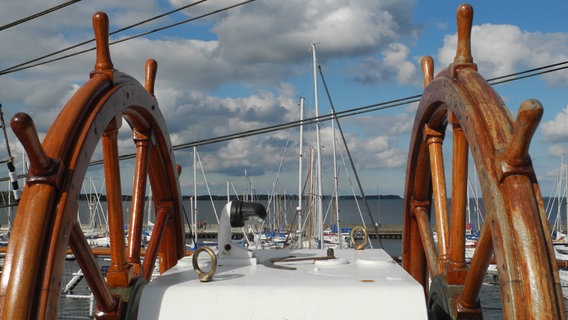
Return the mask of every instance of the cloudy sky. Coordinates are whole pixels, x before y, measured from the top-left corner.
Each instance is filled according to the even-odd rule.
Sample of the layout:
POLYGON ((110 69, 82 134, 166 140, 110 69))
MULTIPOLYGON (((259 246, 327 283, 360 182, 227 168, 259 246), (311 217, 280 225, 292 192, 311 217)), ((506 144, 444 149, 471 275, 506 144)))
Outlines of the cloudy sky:
MULTIPOLYGON (((156 95, 168 123, 173 145, 180 145, 299 119, 299 97, 305 97, 305 117, 314 117, 315 109, 311 44, 316 44, 316 51, 334 106, 338 112, 422 94, 420 57, 431 54, 438 71, 449 64, 455 55, 456 35, 455 12, 460 2, 397 0, 259 0, 203 18, 199 17, 241 2, 237 0, 210 0, 112 36, 111 41, 143 33, 192 18, 196 20, 111 46, 114 67, 142 81, 145 60, 152 57, 158 61, 156 95)), ((516 6, 485 1, 472 1, 475 11, 473 34, 473 55, 482 76, 491 78, 568 60, 568 32, 564 24, 568 2, 531 2, 516 6)), ((207 194, 203 172, 212 194, 224 194, 229 180, 232 192, 245 193, 251 184, 258 194, 273 190, 297 194, 299 130, 294 128, 241 139, 199 146, 198 194, 207 194)), ((20 25, 0 31, 0 69, 6 69, 92 38, 91 15, 98 10, 109 14, 111 32, 192 3, 184 0, 83 0, 65 8, 20 25)), ((403 194, 407 153, 416 103, 340 118, 340 124, 366 194, 403 194)), ((91 52, 18 72, 0 74, 0 98, 7 121, 15 112, 24 111, 32 115, 42 138, 65 103, 86 80, 95 62, 91 52)), ((494 86, 514 115, 524 99, 534 98, 543 102, 545 113, 530 150, 544 195, 552 193, 562 154, 568 150, 568 70, 494 86)), ((0 5, 0 26, 64 2, 52 0, 4 0, 0 5)), ((321 124, 322 165, 324 193, 332 193, 333 142, 332 127, 329 121, 321 124)), ((340 194, 358 193, 340 133, 336 132, 340 194)), ((183 194, 193 194, 192 149, 176 150, 176 160, 184 167, 181 182, 183 194)), ((315 146, 314 126, 306 126, 304 133, 304 179, 310 153, 315 146)), ((330 112, 329 100, 319 79, 319 110, 322 115, 330 112)), ((21 148, 11 133, 9 139, 19 171, 22 167, 21 148)), ((132 140, 126 133, 121 136, 121 153, 132 153, 132 140)), ((128 194, 131 178, 125 169, 123 187, 128 194)), ((0 158, 7 155, 3 140, 0 144, 0 158)), ((96 178, 99 169, 93 168, 89 175, 96 178)), ((92 47, 92 43, 64 54, 92 47)))

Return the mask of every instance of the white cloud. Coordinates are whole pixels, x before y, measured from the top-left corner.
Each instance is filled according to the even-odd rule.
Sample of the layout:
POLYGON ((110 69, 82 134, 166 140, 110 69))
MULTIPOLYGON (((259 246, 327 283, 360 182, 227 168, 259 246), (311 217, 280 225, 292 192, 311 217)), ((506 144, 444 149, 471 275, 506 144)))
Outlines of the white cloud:
MULTIPOLYGON (((209 18, 214 23, 213 32, 206 40, 193 39, 201 34, 182 34, 176 29, 169 30, 158 40, 143 38, 129 41, 110 47, 115 68, 141 79, 145 60, 152 57, 159 62, 157 85, 184 90, 214 90, 223 85, 231 83, 250 88, 260 85, 277 85, 290 76, 306 70, 307 51, 310 43, 318 42, 318 57, 320 61, 348 56, 363 56, 375 52, 383 52, 387 60, 397 64, 396 77, 403 82, 412 77, 413 66, 405 60, 409 49, 399 42, 390 44, 398 39, 412 36, 416 31, 411 18, 412 1, 343 1, 310 2, 296 1, 272 1, 252 3, 209 18)), ((102 1, 89 5, 78 4, 39 19, 22 29, 18 27, 0 33, 0 43, 11 43, 9 50, 1 50, 0 55, 4 68, 93 37, 89 15, 98 10, 109 12, 111 31, 133 22, 134 16, 140 19, 154 15, 158 12, 155 1, 124 1, 117 3, 109 1, 102 1), (59 19, 60 15, 65 15, 66 19, 59 19)), ((85 82, 94 63, 94 55, 90 53, 30 70, 28 74, 45 76, 71 82, 85 82)), ((186 9, 187 15, 195 15, 221 8, 234 2, 217 1, 186 9)), ((29 5, 12 4, 21 11, 29 5)), ((145 26, 128 33, 132 34, 149 28, 145 26)), ((175 6, 186 3, 174 0, 175 6)))
POLYGON ((381 56, 377 58, 373 57, 369 57, 357 67, 357 74, 354 78, 355 81, 367 84, 376 83, 391 83, 421 85, 420 77, 417 77, 418 73, 417 65, 413 62, 409 61, 409 48, 403 44, 392 42, 381 52, 381 56))
POLYGON ((568 142, 568 105, 563 110, 556 115, 554 120, 543 122, 541 125, 541 129, 544 141, 550 141, 557 142, 561 141, 568 142))
POLYGON ((388 115, 370 115, 363 117, 346 118, 341 121, 359 132, 362 132, 362 135, 372 137, 380 135, 391 136, 399 136, 406 135, 411 133, 414 121, 414 114, 415 110, 411 110, 410 112, 388 115))
POLYGON ((549 146, 547 150, 549 155, 558 156, 564 155, 568 155, 568 146, 564 145, 556 144, 552 144, 554 145, 549 146))
POLYGON ((350 151, 356 160, 357 166, 359 168, 371 169, 384 168, 400 168, 406 165, 407 150, 401 150, 397 145, 397 139, 392 137, 382 136, 377 136, 366 139, 362 139, 353 135, 349 135, 347 139, 347 143, 350 151))
MULTIPOLYGON (((474 61, 478 66, 480 72, 485 78, 506 75, 522 69, 537 67, 560 62, 568 59, 568 33, 544 33, 523 31, 518 26, 510 25, 483 24, 472 26, 472 54, 474 61)), ((455 56, 457 43, 457 34, 445 36, 443 46, 438 53, 438 59, 442 68, 447 67, 453 60, 455 56)), ((559 72, 546 75, 545 79, 552 85, 568 85, 568 74, 559 72)))
MULTIPOLYGON (((315 42, 321 44, 321 57, 361 54, 375 51, 395 39, 413 34, 415 28, 412 24, 411 10, 407 10, 413 7, 413 1, 382 1, 358 0, 342 1, 332 0, 312 2, 297 0, 281 1, 273 0, 253 3, 233 10, 218 21, 213 30, 218 35, 223 53, 228 60, 246 64, 273 61, 303 61, 308 44, 315 42)), ((226 6, 230 3, 215 1, 195 8, 199 14, 226 6)))
MULTIPOLYGON (((346 70, 345 64, 354 65, 371 56, 377 57, 393 83, 411 83, 415 77, 416 69, 407 41, 415 36, 418 28, 412 21, 413 0, 393 1, 358 0, 340 1, 269 0, 256 2, 192 23, 149 36, 111 46, 111 55, 115 68, 143 81, 144 63, 149 58, 157 59, 158 67, 155 92, 168 125, 171 140, 174 145, 267 126, 298 119, 298 94, 290 79, 300 74, 305 74, 309 60, 308 45, 317 42, 319 60, 324 66, 339 60, 342 64, 334 70, 346 70)), ((98 10, 108 12, 112 31, 168 10, 158 7, 159 2, 147 0, 82 2, 24 25, 0 33, 0 70, 93 37, 91 15, 98 10)), ((0 94, 9 114, 22 110, 31 113, 42 136, 67 100, 88 77, 96 60, 92 52, 58 62, 0 77, 0 94)), ((233 174, 247 167, 253 175, 277 169, 289 131, 284 130, 266 135, 200 147, 203 162, 207 169, 233 174)), ((403 151, 397 148, 398 139, 387 139, 385 135, 408 133, 411 123, 405 120, 383 127, 389 131, 378 135, 374 124, 366 123, 361 132, 372 131, 374 138, 367 143, 363 134, 351 137, 360 167, 382 167, 401 166, 403 151)), ((0 20, 10 21, 50 6, 47 2, 33 0, 28 2, 8 1, 11 9, 0 12, 0 20)), ((194 16, 227 6, 235 2, 221 0, 208 2, 183 11, 188 16, 194 16)), ((171 17, 111 38, 116 39, 173 22, 171 17)), ((120 136, 119 146, 126 151, 133 147, 131 139, 126 133, 120 136)), ((187 165, 191 160, 187 150, 177 152, 180 164, 187 165)), ((296 151, 298 136, 292 134, 289 149, 296 151)), ((296 166, 297 160, 292 150, 285 156, 296 166)), ((311 142, 313 128, 306 128, 306 141, 311 142)), ((189 3, 171 0, 175 7, 189 3)), ((325 152, 331 152, 328 142, 325 152)), ((324 127, 324 132, 329 133, 329 127, 324 127)))

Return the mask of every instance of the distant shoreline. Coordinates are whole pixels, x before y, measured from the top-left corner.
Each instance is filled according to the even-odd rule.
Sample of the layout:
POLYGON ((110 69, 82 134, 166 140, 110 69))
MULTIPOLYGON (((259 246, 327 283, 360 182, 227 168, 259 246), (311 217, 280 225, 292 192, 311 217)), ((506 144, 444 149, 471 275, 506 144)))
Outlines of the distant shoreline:
MULTIPOLYGON (((367 199, 375 199, 386 200, 390 199, 401 200, 402 198, 397 195, 370 195, 364 197, 367 199)), ((213 196, 203 195, 197 196, 197 200, 206 200, 210 199, 217 200, 226 200, 228 196, 211 195, 213 196)), ((342 200, 352 200, 356 198, 359 200, 364 198, 361 196, 346 195, 342 195, 337 197, 342 200)), ((271 197, 266 194, 259 194, 254 196, 255 200, 267 200, 271 197)), ((279 195, 282 199, 286 199, 291 200, 298 199, 298 195, 279 195)), ((330 195, 324 195, 322 199, 330 199, 333 197, 330 195)), ((185 199, 189 199, 194 196, 190 196, 186 195, 181 198, 185 199)), ((233 195, 231 195, 231 199, 237 198, 233 195)))
MULTIPOLYGON (((395 195, 368 195, 364 198, 371 200, 402 200, 402 197, 395 195)), ((196 200, 226 200, 228 196, 224 195, 198 195, 196 200)), ((337 198, 344 200, 351 200, 356 199, 360 200, 364 197, 357 195, 358 196, 348 195, 342 195, 337 198)), ((253 195, 255 200, 267 200, 271 197, 266 194, 253 195)), ((280 195, 281 199, 294 200, 298 199, 298 195, 280 195)), ((106 195, 98 195, 93 194, 92 197, 98 197, 99 201, 106 201, 106 195)), ((88 200, 88 194, 79 194, 79 200, 88 200)), ((122 198, 123 201, 130 201, 133 197, 129 195, 123 195, 122 198)), ((182 198, 184 200, 188 200, 194 196, 188 195, 183 195, 182 198)), ((322 199, 330 199, 333 197, 330 195, 324 195, 322 199)), ((238 198, 234 195, 230 195, 230 199, 234 199, 238 198)))

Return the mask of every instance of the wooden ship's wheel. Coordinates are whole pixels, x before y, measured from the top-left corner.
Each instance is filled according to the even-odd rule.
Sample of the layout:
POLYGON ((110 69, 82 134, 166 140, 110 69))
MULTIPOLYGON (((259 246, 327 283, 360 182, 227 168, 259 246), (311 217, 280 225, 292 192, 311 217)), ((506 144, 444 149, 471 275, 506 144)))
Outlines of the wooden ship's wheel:
POLYGON ((100 319, 124 319, 136 314, 136 300, 145 282, 149 280, 157 258, 162 272, 174 266, 185 253, 181 197, 173 151, 165 123, 153 93, 156 65, 155 61, 149 61, 146 66, 146 79, 145 88, 129 76, 114 69, 110 58, 108 40, 108 18, 103 12, 93 15, 97 52, 96 64, 89 79, 68 102, 55 121, 41 145, 31 118, 23 113, 16 114, 11 121, 12 128, 22 143, 30 160, 29 172, 24 192, 18 207, 8 247, 0 284, 0 305, 3 319, 55 319, 66 251, 70 246, 96 300, 96 317, 100 319), (102 146, 107 196, 111 262, 105 279, 77 220, 78 196, 93 153, 99 142, 102 146), (123 119, 129 124, 136 147, 136 156, 133 181, 132 207, 127 240, 125 236, 117 134, 123 119), (151 187, 156 215, 154 230, 144 256, 141 249, 143 217, 147 180, 151 187))
POLYGON ((528 100, 522 104, 514 121, 500 97, 479 74, 471 56, 470 43, 473 9, 468 5, 462 5, 457 10, 458 44, 455 61, 433 79, 432 58, 426 57, 422 62, 426 86, 415 118, 409 153, 405 194, 403 237, 403 267, 425 287, 431 319, 472 319, 483 318, 478 295, 489 264, 494 261, 497 267, 504 319, 566 319, 565 310, 556 263, 541 195, 528 152, 530 141, 544 110, 538 101, 528 100), (464 257, 468 169, 468 157, 473 159, 481 187, 486 214, 476 249, 470 264, 466 264, 464 257), (442 144, 446 134, 451 134, 453 139, 451 165, 443 163, 442 144), (446 173, 451 174, 451 195, 447 194, 446 173), (430 221, 435 224, 436 244, 430 221), (451 205, 446 199, 451 196, 451 205))

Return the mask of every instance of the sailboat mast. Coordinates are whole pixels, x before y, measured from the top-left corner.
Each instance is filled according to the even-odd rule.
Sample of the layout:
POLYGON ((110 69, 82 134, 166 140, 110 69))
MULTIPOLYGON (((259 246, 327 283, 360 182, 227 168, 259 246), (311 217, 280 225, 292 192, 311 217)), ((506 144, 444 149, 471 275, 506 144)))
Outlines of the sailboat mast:
POLYGON ((298 226, 298 247, 301 248, 303 247, 302 236, 302 213, 301 215, 302 209, 302 176, 303 172, 302 168, 303 160, 303 131, 304 109, 304 97, 300 97, 300 125, 299 129, 300 133, 299 147, 298 174, 298 204, 297 208, 298 226))
MULTIPOLYGON (((564 184, 565 182, 564 189, 564 200, 566 204, 566 229, 568 233, 568 165, 564 160, 564 154, 562 154, 562 162, 560 166, 560 178, 562 181, 562 172, 564 172, 564 184)), ((558 207, 560 207, 562 203, 558 202, 558 207)))
POLYGON ((231 202, 230 201, 230 182, 229 178, 226 178, 226 189, 227 199, 227 203, 231 202))
POLYGON ((193 146, 193 200, 191 204, 191 212, 193 228, 194 240, 194 244, 197 244, 197 177, 197 155, 196 146, 193 146))
MULTIPOLYGON (((359 176, 355 167, 352 156, 347 144, 343 131, 339 122, 335 116, 335 119, 338 129, 341 135, 342 140, 350 162, 354 175, 356 181, 358 186, 370 219, 374 227, 376 234, 379 234, 379 224, 375 222, 375 221, 371 213, 370 207, 367 200, 359 178, 359 176)), ((334 115, 335 115, 335 109, 328 89, 322 72, 320 67, 320 72, 321 78, 329 100, 331 109, 334 115)), ((383 247, 382 242, 378 236, 378 240, 381 247, 383 247)), ((372 247, 372 243, 369 243, 371 247, 372 247)))
MULTIPOLYGON (((21 192, 18 185, 17 175, 15 171, 15 167, 13 163, 14 158, 12 156, 8 139, 6 127, 3 114, 2 106, 0 103, 0 125, 3 131, 3 135, 5 140, 8 157, 6 161, 9 172, 10 179, 14 198, 17 204, 21 196, 21 192)), ((11 206, 8 207, 11 208, 11 206)))
POLYGON ((333 113, 332 124, 332 141, 333 159, 334 181, 334 191, 335 211, 338 243, 340 249, 342 245, 341 240, 341 234, 339 213, 338 196, 338 174, 336 154, 336 141, 335 124, 336 118, 335 112, 331 112, 333 113))
POLYGON ((314 183, 313 179, 314 179, 313 173, 314 163, 314 149, 312 146, 310 149, 310 153, 309 166, 310 168, 308 176, 309 180, 309 189, 310 191, 308 197, 308 207, 309 205, 308 212, 308 248, 311 249, 312 245, 314 221, 314 206, 315 208, 314 201, 315 203, 314 196, 314 183))
POLYGON ((319 247, 323 248, 323 207, 322 203, 321 164, 321 152, 320 129, 319 109, 317 77, 317 66, 316 51, 315 44, 310 45, 312 49, 313 67, 314 93, 315 112, 316 120, 316 134, 317 156, 316 160, 317 190, 316 201, 317 224, 319 247))

